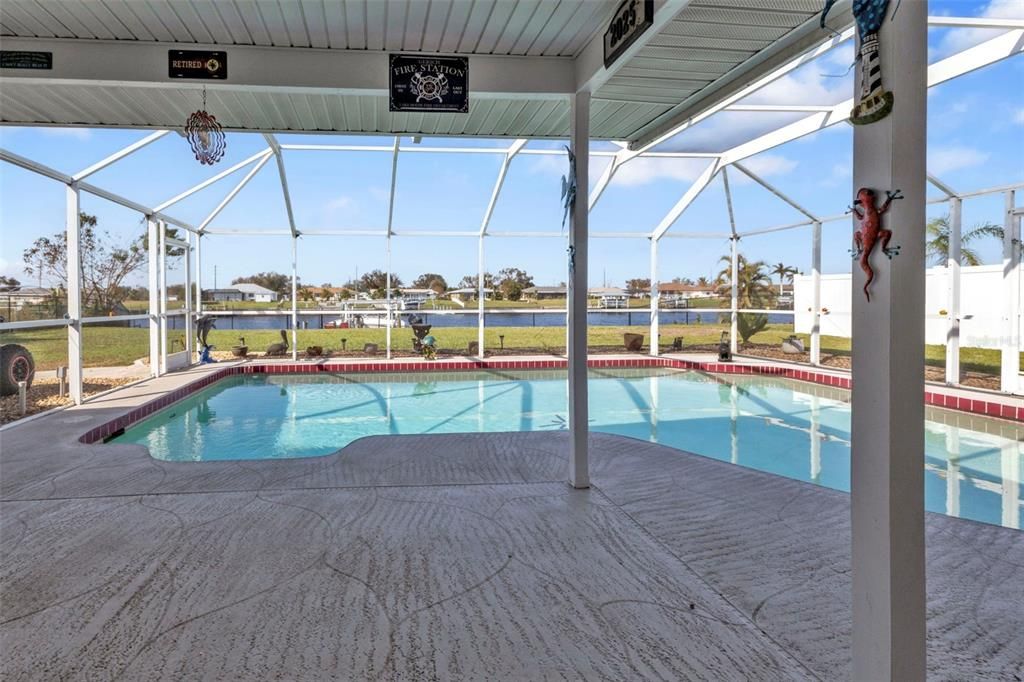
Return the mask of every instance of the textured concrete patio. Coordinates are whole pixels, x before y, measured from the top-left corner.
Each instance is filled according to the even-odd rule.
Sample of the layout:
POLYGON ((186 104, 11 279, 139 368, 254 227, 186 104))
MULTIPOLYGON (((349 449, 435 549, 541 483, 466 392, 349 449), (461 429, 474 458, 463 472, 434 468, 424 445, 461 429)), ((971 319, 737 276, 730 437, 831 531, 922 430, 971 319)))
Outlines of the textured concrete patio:
MULTIPOLYGON (((155 461, 140 446, 82 445, 75 441, 88 428, 145 396, 187 380, 174 375, 112 394, 94 405, 60 412, 0 432, 2 539, 0 641, 3 679, 554 679, 840 679, 850 677, 849 496, 647 443, 603 434, 592 436, 594 488, 575 492, 565 484, 567 440, 564 433, 371 437, 321 459, 193 464, 155 461)), ((928 514, 929 668, 934 679, 1021 679, 1024 668, 1024 533, 928 514)))

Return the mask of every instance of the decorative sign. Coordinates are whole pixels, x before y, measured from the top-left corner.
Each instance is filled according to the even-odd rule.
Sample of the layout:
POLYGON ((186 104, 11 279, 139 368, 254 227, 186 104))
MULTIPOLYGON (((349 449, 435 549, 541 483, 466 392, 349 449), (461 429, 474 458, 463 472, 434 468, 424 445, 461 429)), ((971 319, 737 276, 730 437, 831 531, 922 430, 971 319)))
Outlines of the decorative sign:
POLYGON ((390 112, 448 112, 469 113, 468 83, 469 61, 467 57, 427 57, 391 54, 389 70, 390 112))
POLYGON ((13 51, 7 50, 0 50, 0 68, 9 69, 33 69, 52 70, 52 52, 13 51))
POLYGON ((653 0, 624 0, 615 11, 607 29, 604 34, 604 65, 607 69, 631 45, 648 29, 653 25, 653 0))
POLYGON ((223 80, 227 78, 227 53, 222 51, 168 50, 169 64, 169 78, 216 79, 223 80))

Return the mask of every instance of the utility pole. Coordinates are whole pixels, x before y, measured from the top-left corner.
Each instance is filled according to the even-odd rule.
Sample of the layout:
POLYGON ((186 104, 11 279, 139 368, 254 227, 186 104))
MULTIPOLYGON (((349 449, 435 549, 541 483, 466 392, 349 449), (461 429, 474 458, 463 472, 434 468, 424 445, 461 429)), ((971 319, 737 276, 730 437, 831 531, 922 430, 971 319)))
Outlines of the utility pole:
POLYGON ((216 291, 217 287, 217 265, 214 265, 214 288, 216 291))

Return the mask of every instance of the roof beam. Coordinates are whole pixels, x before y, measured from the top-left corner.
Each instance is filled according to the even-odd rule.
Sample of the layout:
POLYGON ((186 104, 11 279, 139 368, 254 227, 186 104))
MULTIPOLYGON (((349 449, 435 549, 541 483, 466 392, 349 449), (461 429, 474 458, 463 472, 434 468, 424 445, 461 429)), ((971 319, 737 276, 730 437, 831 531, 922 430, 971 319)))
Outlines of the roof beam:
POLYGON ((199 234, 205 233, 207 227, 237 195, 248 183, 264 166, 271 159, 271 154, 266 154, 256 164, 199 225, 197 229, 199 234))
POLYGON ((929 26, 962 27, 993 29, 1017 29, 1024 28, 1024 17, 1020 18, 997 18, 975 17, 961 17, 931 16, 927 18, 929 26))
POLYGON ((392 154, 391 178, 389 196, 386 236, 390 238, 393 233, 393 220, 395 200, 395 195, 397 179, 397 170, 399 153, 400 139, 397 135, 394 139, 392 154))
MULTIPOLYGON (((928 87, 934 86, 1019 53, 1024 53, 1024 30, 1019 29, 1010 31, 932 64, 928 68, 928 87)), ((819 112, 748 141, 725 152, 722 158, 724 164, 731 164, 806 135, 847 120, 853 106, 852 98, 834 106, 830 112, 819 112)))
POLYGON ((575 85, 574 92, 584 91, 595 92, 606 83, 622 68, 654 37, 688 5, 691 0, 654 0, 653 24, 628 48, 616 60, 609 68, 604 67, 604 31, 599 31, 584 48, 574 61, 575 71, 575 85))
POLYGON ((954 198, 959 196, 952 188, 934 175, 929 172, 926 176, 928 181, 934 186, 947 195, 948 198, 954 198))
MULTIPOLYGON (((296 228, 291 200, 287 182, 287 178, 281 148, 273 134, 265 133, 263 135, 276 159, 283 196, 291 233, 293 237, 298 237, 299 233, 296 228)), ((250 176, 256 174, 251 171, 250 176)))
POLYGON ((688 189, 651 234, 652 239, 656 241, 661 238, 708 185, 722 166, 720 160, 716 160, 710 163, 707 167, 688 189))
POLYGON ((829 17, 841 18, 835 33, 823 42, 819 16, 815 15, 774 43, 734 68, 709 85, 670 109, 637 132, 637 141, 630 146, 634 149, 647 150, 718 111, 740 100, 842 43, 853 36, 851 8, 852 0, 838 0, 829 17))
MULTIPOLYGON (((180 43, 155 43, 115 40, 77 40, 10 37, 4 36, 4 50, 44 51, 53 53, 53 68, 49 70, 5 70, 0 82, 8 79, 23 82, 115 85, 126 88, 141 87, 192 89, 292 92, 330 92, 336 94, 387 95, 389 87, 389 53, 358 50, 289 49, 236 45, 216 45, 188 44, 188 49, 226 51, 231 67, 230 82, 186 82, 169 78, 167 70, 167 50, 182 48, 180 43)), ((574 60, 562 57, 533 57, 473 55, 470 73, 470 91, 475 98, 528 96, 532 99, 550 97, 561 98, 575 91, 574 60)))
POLYGON ((778 189, 752 172, 752 171, 737 162, 731 165, 793 208, 813 221, 818 221, 817 217, 778 189))
POLYGON ((99 171, 142 148, 161 138, 170 132, 169 130, 158 130, 113 154, 77 173, 72 176, 73 180, 79 181, 99 171))
POLYGON ((480 229, 479 236, 485 236, 497 201, 510 165, 513 159, 522 149, 528 141, 527 139, 517 139, 506 151, 506 155, 501 164, 491 197, 482 220, 480 229))
POLYGON ((260 159, 273 153, 272 149, 267 148, 246 159, 179 194, 163 202, 155 207, 154 211, 161 211, 178 202, 232 174, 242 168, 260 159))

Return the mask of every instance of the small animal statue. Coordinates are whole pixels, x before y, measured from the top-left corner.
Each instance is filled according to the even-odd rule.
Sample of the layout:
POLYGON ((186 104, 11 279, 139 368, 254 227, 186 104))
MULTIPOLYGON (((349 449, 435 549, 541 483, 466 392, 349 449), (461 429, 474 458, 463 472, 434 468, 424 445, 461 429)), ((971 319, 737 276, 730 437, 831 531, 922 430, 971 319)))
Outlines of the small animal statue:
POLYGON ((216 362, 210 355, 210 352, 214 347, 208 343, 208 335, 211 329, 215 328, 215 318, 210 315, 202 315, 196 319, 196 335, 199 346, 200 364, 206 364, 216 362))
POLYGON ((282 329, 280 333, 282 339, 282 343, 275 343, 267 347, 266 352, 266 356, 280 356, 285 354, 289 350, 289 346, 286 331, 282 329))
MULTIPOLYGON (((860 70, 860 96, 850 115, 850 123, 854 125, 866 125, 885 118, 892 111, 894 98, 892 93, 884 90, 882 84, 878 33, 886 16, 889 0, 853 0, 852 13, 857 25, 859 51, 857 57, 860 70)), ((827 0, 821 15, 821 26, 825 28, 825 17, 836 0, 827 0)))
POLYGON ((889 247, 889 242, 893 235, 892 231, 881 226, 881 216, 887 212, 892 201, 904 198, 900 190, 893 192, 886 191, 886 199, 881 206, 876 208, 876 193, 870 188, 860 188, 851 210, 858 220, 858 228, 854 234, 855 249, 850 251, 854 258, 859 258, 860 267, 868 275, 862 291, 870 302, 869 288, 874 278, 874 271, 870 263, 870 256, 876 244, 881 241, 882 250, 889 259, 899 254, 900 246, 889 247))
POLYGON ((432 360, 436 359, 436 338, 432 335, 428 335, 423 338, 421 346, 424 358, 428 360, 432 360))

